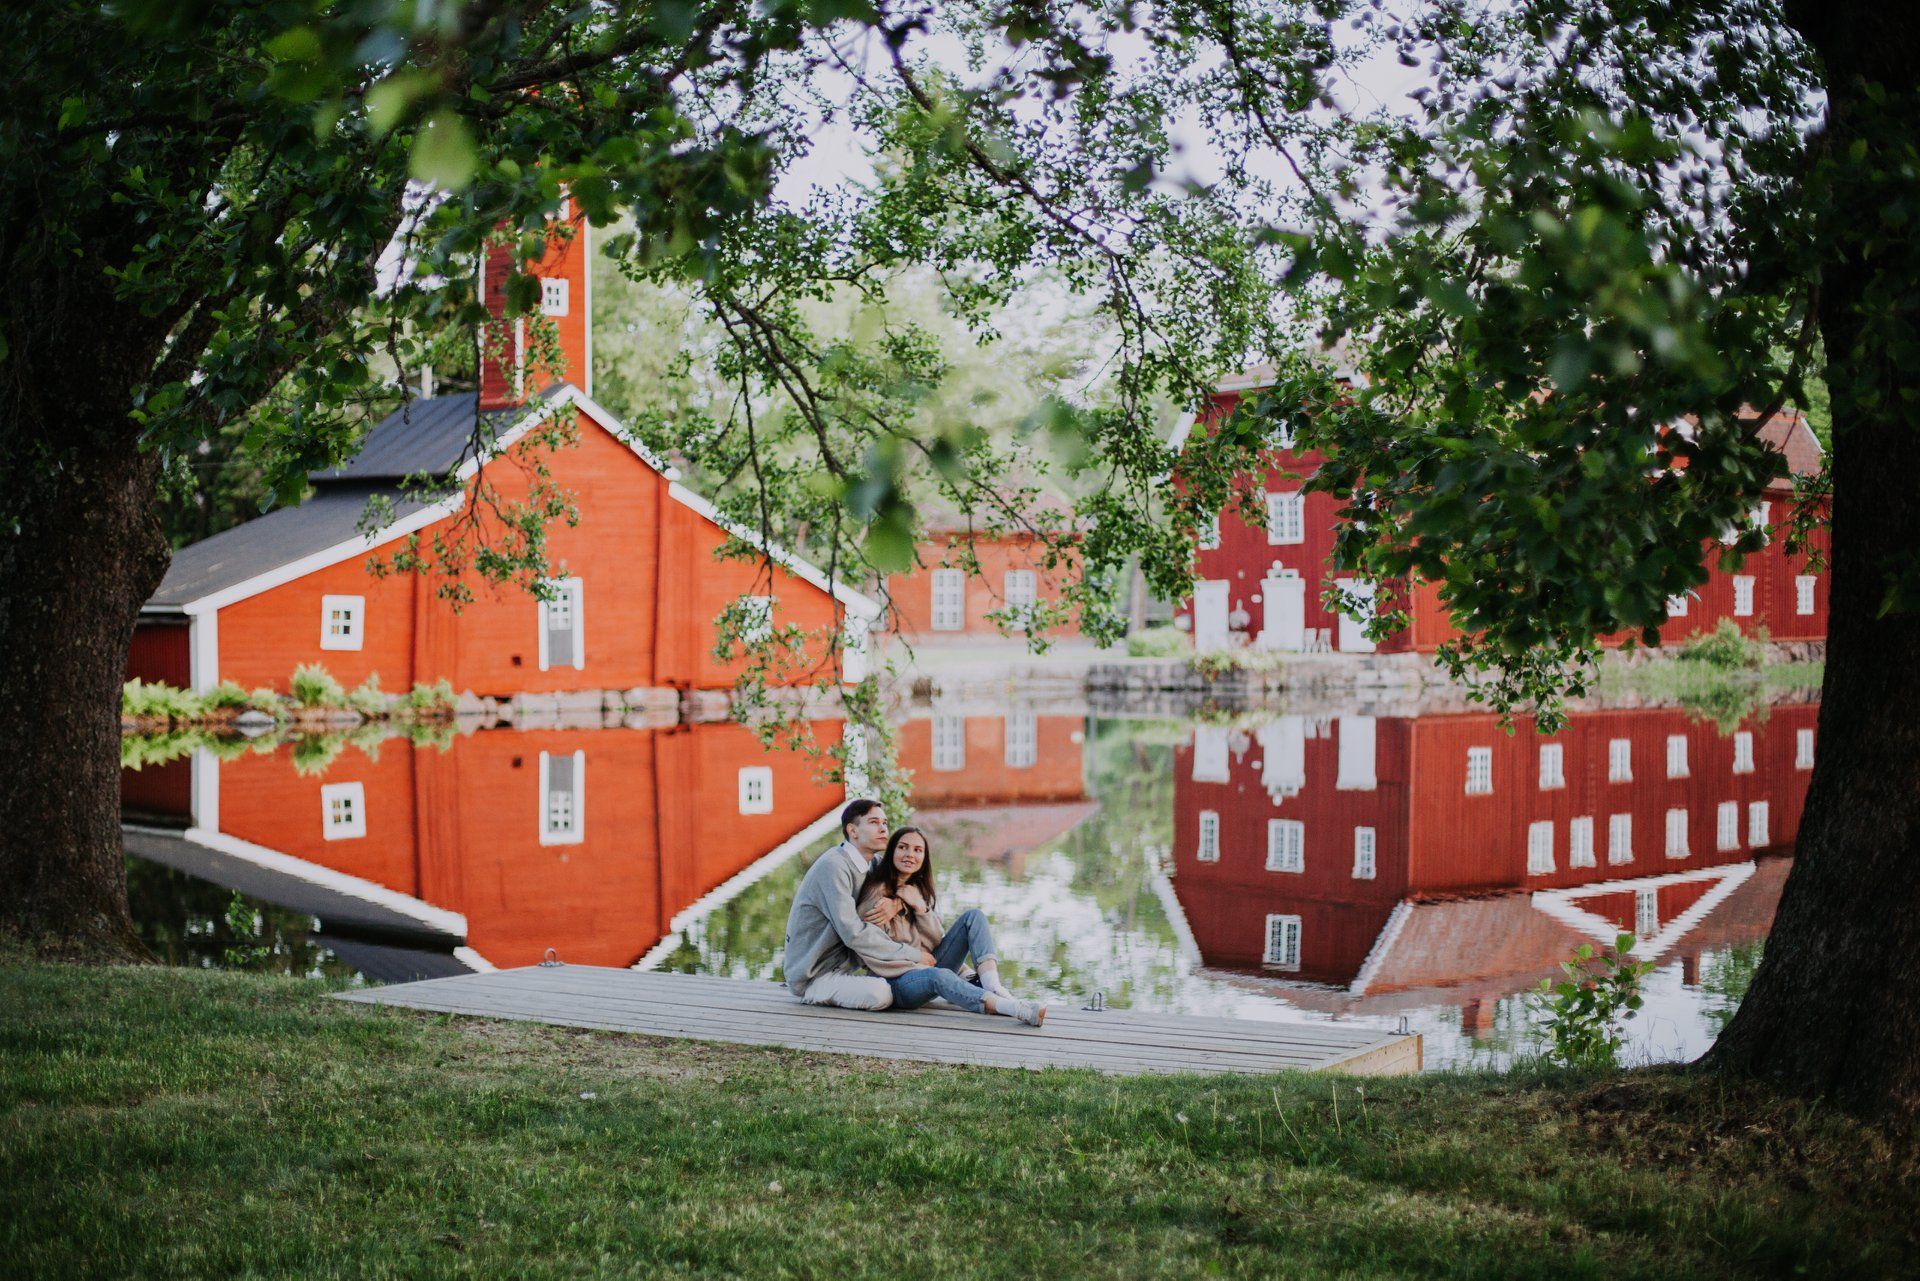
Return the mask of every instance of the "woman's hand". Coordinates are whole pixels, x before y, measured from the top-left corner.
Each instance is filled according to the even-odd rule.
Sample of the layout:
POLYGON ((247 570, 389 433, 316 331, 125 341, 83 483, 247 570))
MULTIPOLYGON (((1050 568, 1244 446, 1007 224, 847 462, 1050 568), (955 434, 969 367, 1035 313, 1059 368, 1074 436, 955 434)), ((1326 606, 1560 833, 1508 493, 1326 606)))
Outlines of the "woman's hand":
POLYGON ((882 895, 862 913, 863 919, 877 926, 884 926, 892 921, 903 909, 903 905, 899 899, 882 895))

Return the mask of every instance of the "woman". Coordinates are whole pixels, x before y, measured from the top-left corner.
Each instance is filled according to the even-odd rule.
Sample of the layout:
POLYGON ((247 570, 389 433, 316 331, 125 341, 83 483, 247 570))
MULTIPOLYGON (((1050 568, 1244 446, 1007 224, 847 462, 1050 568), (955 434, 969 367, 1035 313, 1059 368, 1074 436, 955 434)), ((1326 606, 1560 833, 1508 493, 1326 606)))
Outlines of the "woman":
POLYGON ((862 884, 857 899, 860 915, 896 940, 913 944, 934 956, 934 966, 870 966, 889 983, 895 1009, 914 1009, 938 996, 963 1009, 1015 1017, 1032 1026, 1042 1025, 1047 1007, 1016 998, 1001 982, 994 943, 984 915, 977 909, 967 909, 946 929, 937 912, 928 840, 921 828, 906 826, 896 830, 862 884), (977 971, 977 981, 968 981, 957 971, 970 954, 977 971))

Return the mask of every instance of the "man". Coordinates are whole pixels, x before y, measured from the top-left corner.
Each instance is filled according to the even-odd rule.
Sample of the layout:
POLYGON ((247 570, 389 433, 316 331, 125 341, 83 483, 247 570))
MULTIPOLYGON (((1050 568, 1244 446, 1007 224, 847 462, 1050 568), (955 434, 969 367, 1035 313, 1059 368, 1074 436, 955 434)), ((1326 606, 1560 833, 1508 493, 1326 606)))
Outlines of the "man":
POLYGON ((898 942, 856 913, 856 894, 875 856, 886 848, 890 830, 887 817, 879 801, 865 798, 850 801, 841 814, 842 841, 824 853, 807 872, 796 895, 787 923, 784 966, 788 988, 807 1003, 876 1011, 891 1005, 891 993, 886 980, 860 971, 866 966, 934 966, 935 956, 914 944, 898 942))

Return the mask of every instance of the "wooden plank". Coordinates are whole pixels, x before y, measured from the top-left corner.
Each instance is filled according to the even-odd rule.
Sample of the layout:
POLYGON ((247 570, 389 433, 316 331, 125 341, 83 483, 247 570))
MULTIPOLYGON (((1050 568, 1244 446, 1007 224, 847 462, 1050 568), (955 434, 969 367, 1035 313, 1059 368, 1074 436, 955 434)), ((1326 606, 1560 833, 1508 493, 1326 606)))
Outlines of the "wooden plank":
POLYGON ((707 1041, 765 1045, 903 1060, 1026 1068, 1086 1068, 1113 1074, 1192 1072, 1209 1073, 1329 1070, 1373 1075, 1419 1070, 1421 1040, 1358 1027, 1113 1012, 1054 1011, 1043 1028, 1030 1028, 1004 1017, 975 1015, 947 1006, 907 1012, 868 1012, 804 1005, 775 983, 561 965, 454 977, 339 994, 342 999, 472 1016, 505 1018, 707 1041))

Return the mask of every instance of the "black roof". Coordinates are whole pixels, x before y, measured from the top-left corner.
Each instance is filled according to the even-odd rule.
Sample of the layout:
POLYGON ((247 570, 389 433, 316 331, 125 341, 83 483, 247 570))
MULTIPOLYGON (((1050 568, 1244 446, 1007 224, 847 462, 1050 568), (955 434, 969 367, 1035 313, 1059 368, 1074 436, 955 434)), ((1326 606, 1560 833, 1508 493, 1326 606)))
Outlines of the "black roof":
POLYGON ((413 475, 445 476, 463 462, 487 451, 496 436, 527 411, 525 406, 491 410, 480 416, 481 433, 476 441, 476 394, 471 393, 410 400, 369 431, 357 455, 338 468, 310 472, 309 480, 319 486, 335 482, 394 483, 413 475))
POLYGON ((369 498, 376 493, 386 495, 396 519, 430 506, 431 499, 410 498, 396 490, 376 485, 329 484, 321 487, 311 499, 297 506, 279 509, 176 551, 165 578, 147 604, 148 609, 176 609, 356 537, 369 498))

